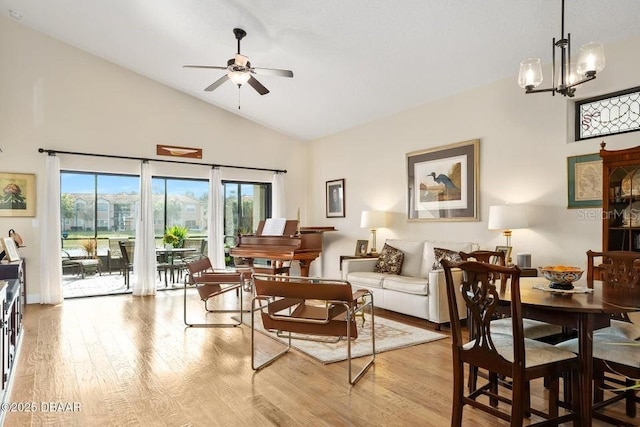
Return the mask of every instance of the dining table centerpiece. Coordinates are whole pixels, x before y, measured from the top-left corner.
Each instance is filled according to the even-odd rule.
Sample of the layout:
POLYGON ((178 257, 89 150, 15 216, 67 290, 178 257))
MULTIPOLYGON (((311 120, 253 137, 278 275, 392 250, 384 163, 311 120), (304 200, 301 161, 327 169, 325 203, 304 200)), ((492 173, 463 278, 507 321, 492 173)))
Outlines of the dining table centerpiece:
POLYGON ((565 290, 569 290, 573 289, 573 283, 581 278, 584 270, 578 267, 559 265, 551 266, 539 267, 539 270, 545 279, 546 279, 550 282, 549 287, 553 289, 565 290))

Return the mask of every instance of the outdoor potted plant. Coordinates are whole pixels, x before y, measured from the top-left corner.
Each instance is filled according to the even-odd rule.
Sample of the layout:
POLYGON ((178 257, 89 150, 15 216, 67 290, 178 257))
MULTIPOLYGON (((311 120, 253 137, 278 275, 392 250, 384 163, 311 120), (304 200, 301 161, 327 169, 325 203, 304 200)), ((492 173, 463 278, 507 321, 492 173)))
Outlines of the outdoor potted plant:
POLYGON ((175 225, 174 226, 168 227, 166 229, 162 240, 165 246, 170 245, 175 248, 179 248, 182 247, 188 231, 186 227, 175 225))
POLYGON ((95 239, 85 239, 80 241, 80 244, 85 251, 87 255, 88 258, 97 258, 97 243, 95 239))

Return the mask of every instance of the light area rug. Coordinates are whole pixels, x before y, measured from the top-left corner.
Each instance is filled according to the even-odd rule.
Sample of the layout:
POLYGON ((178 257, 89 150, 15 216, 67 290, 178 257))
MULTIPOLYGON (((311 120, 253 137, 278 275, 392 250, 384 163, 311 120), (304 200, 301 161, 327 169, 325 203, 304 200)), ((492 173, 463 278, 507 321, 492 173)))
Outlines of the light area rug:
MULTIPOLYGON (((394 350, 447 338, 445 335, 415 327, 391 320, 375 316, 375 339, 376 353, 394 350)), ((333 363, 347 359, 347 344, 345 338, 336 343, 326 343, 297 339, 292 339, 292 347, 325 364, 333 363)), ((367 356, 371 354, 371 334, 370 317, 368 313, 365 318, 365 325, 361 326, 363 321, 358 318, 358 338, 352 342, 352 358, 367 356)), ((287 338, 278 338, 275 333, 265 331, 259 315, 255 316, 256 330, 262 333, 285 343, 287 338)), ((250 327, 250 315, 245 315, 242 322, 250 327)))

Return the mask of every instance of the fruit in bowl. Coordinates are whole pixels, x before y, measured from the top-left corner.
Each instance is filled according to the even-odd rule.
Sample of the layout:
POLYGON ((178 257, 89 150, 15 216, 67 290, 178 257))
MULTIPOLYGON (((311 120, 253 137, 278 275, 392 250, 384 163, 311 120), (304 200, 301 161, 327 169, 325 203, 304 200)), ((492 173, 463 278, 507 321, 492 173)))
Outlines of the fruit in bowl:
POLYGON ((550 288, 565 290, 573 289, 573 282, 574 282, 580 279, 584 271, 580 268, 571 266, 561 265, 551 266, 539 267, 539 270, 545 279, 550 280, 550 288))

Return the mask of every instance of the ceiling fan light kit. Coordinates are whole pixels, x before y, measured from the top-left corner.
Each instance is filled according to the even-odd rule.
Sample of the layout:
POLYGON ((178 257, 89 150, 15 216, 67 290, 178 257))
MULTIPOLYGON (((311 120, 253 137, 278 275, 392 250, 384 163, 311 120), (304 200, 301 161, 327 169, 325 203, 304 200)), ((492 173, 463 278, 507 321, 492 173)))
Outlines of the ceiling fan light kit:
POLYGON ((285 70, 264 68, 258 68, 252 67, 247 56, 241 55, 240 44, 241 40, 248 34, 243 29, 235 28, 233 30, 237 43, 237 52, 234 58, 227 60, 227 66, 189 65, 184 65, 185 68, 200 68, 225 70, 228 72, 205 89, 205 91, 212 91, 216 89, 228 80, 229 80, 240 88, 243 84, 247 83, 257 91, 261 95, 266 95, 270 91, 256 79, 252 74, 268 75, 272 75, 284 77, 293 77, 293 72, 289 70, 285 70))
POLYGON ((565 39, 564 17, 565 1, 562 0, 561 31, 561 36, 560 40, 553 39, 552 46, 552 74, 551 83, 552 87, 544 89, 535 89, 543 82, 543 77, 540 59, 536 58, 530 58, 521 62, 518 79, 518 85, 528 93, 551 92, 554 97, 557 92, 563 96, 574 97, 577 86, 596 78, 596 74, 604 69, 605 65, 604 49, 602 43, 592 42, 581 47, 577 63, 571 63, 571 46, 570 33, 565 39), (559 49, 559 65, 558 76, 556 80, 556 49, 559 49))

